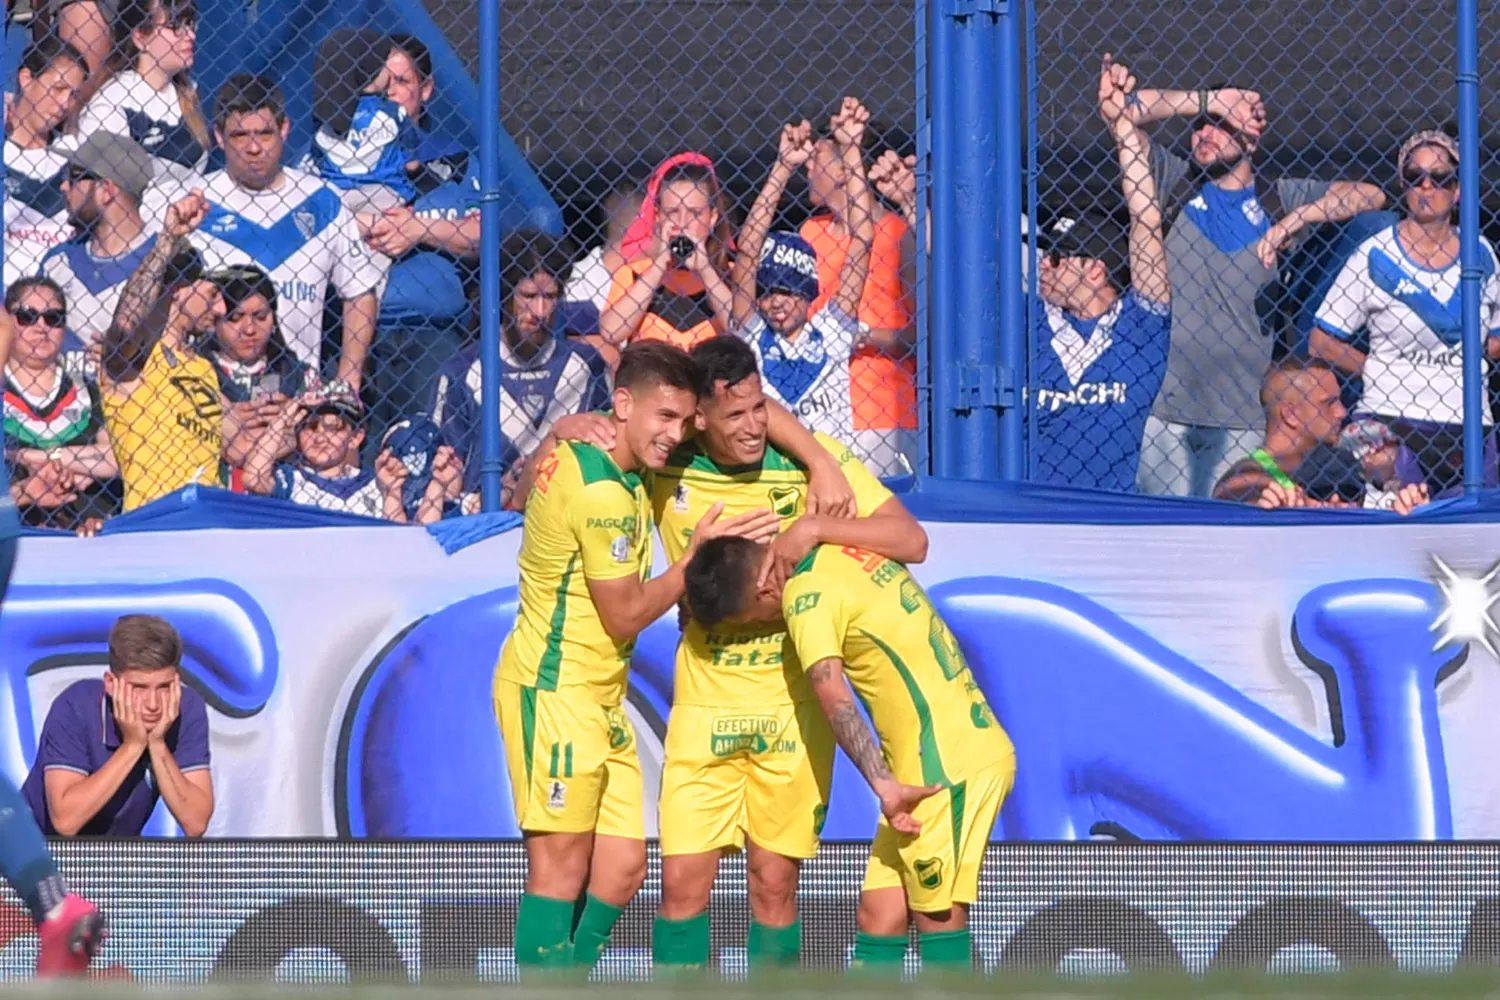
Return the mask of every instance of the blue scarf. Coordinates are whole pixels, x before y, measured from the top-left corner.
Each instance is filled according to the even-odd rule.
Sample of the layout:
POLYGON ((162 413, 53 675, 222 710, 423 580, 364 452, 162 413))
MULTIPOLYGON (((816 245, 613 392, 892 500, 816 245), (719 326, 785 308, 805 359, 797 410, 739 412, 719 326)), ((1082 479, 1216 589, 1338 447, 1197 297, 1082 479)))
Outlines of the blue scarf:
POLYGON ((759 338, 763 375, 787 404, 795 404, 816 381, 826 367, 828 360, 822 334, 809 323, 804 334, 816 348, 813 360, 789 356, 787 346, 768 324, 763 322, 759 338))

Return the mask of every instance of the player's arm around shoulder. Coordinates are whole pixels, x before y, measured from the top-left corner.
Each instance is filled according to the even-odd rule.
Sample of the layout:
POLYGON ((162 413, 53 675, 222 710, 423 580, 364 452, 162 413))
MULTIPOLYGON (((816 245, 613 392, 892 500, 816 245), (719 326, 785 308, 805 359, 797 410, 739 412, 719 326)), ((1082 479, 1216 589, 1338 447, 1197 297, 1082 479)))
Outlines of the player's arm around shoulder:
POLYGON ((857 510, 857 494, 838 460, 836 449, 809 429, 779 403, 766 398, 768 415, 767 434, 771 443, 807 468, 809 494, 807 506, 808 511, 839 517, 854 517, 857 510))
POLYGON ((605 413, 589 412, 566 416, 557 420, 538 446, 522 463, 520 473, 505 505, 506 509, 518 512, 525 510, 539 475, 549 463, 562 441, 579 441, 592 444, 604 451, 612 450, 615 442, 615 429, 613 420, 605 413))

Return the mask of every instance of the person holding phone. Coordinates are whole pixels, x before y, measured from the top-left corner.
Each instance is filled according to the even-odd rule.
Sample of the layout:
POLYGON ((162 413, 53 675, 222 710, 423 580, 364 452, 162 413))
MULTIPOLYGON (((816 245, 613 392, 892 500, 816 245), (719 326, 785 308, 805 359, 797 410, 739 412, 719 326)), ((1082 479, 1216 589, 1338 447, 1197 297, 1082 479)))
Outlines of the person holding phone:
POLYGON ((599 322, 599 334, 608 345, 620 348, 635 340, 662 340, 686 350, 730 328, 733 294, 725 279, 732 236, 723 193, 711 161, 697 153, 683 153, 666 160, 652 176, 640 215, 628 230, 622 251, 630 262, 617 271, 599 322))

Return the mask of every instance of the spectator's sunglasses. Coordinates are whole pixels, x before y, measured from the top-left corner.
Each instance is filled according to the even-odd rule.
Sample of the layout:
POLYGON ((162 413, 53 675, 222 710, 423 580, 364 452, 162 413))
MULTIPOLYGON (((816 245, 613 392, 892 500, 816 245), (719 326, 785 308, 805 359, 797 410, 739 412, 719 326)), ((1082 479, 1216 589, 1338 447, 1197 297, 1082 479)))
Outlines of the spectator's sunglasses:
POLYGON ((1456 187, 1458 183, 1458 176, 1456 170, 1423 170, 1410 168, 1402 172, 1402 183, 1409 189, 1416 189, 1428 183, 1435 188, 1447 190, 1456 187))
POLYGON ((34 326, 40 321, 52 328, 59 329, 64 328, 66 321, 66 309, 58 309, 38 310, 31 308, 23 307, 15 310, 13 314, 18 324, 25 326, 34 326))
POLYGON ((83 167, 73 164, 68 167, 66 179, 69 184, 76 184, 84 182, 96 182, 101 179, 95 174, 83 167))

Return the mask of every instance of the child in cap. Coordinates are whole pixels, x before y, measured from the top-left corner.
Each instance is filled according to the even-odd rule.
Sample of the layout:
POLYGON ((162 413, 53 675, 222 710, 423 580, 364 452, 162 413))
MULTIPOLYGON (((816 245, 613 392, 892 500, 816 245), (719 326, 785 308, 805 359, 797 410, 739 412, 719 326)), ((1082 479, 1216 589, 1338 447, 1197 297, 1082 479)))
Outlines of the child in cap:
POLYGON ((816 251, 800 234, 768 231, 789 178, 813 153, 811 126, 806 122, 783 127, 777 160, 741 231, 741 251, 732 274, 734 332, 757 352, 766 393, 792 411, 811 429, 854 444, 849 360, 861 336, 857 313, 869 269, 870 247, 874 232, 873 199, 866 179, 861 144, 868 113, 857 100, 847 99, 829 127, 845 163, 849 198, 849 223, 854 235, 840 278, 838 293, 816 315, 808 315, 819 290, 816 251))
POLYGON ((440 448, 432 464, 430 483, 416 511, 409 512, 403 498, 409 467, 387 447, 369 468, 361 465, 359 452, 365 437, 365 413, 357 397, 344 385, 335 384, 322 394, 287 401, 252 449, 244 467, 244 483, 250 492, 330 510, 405 523, 413 519, 426 525, 442 518, 445 497, 461 483, 462 466, 450 449, 440 448))
POLYGON ((418 192, 406 169, 413 149, 421 142, 420 134, 402 106, 386 97, 389 78, 386 62, 391 46, 388 37, 367 29, 340 29, 329 34, 320 48, 315 77, 314 116, 320 124, 304 168, 341 190, 346 205, 353 212, 380 212, 410 203, 418 192))

